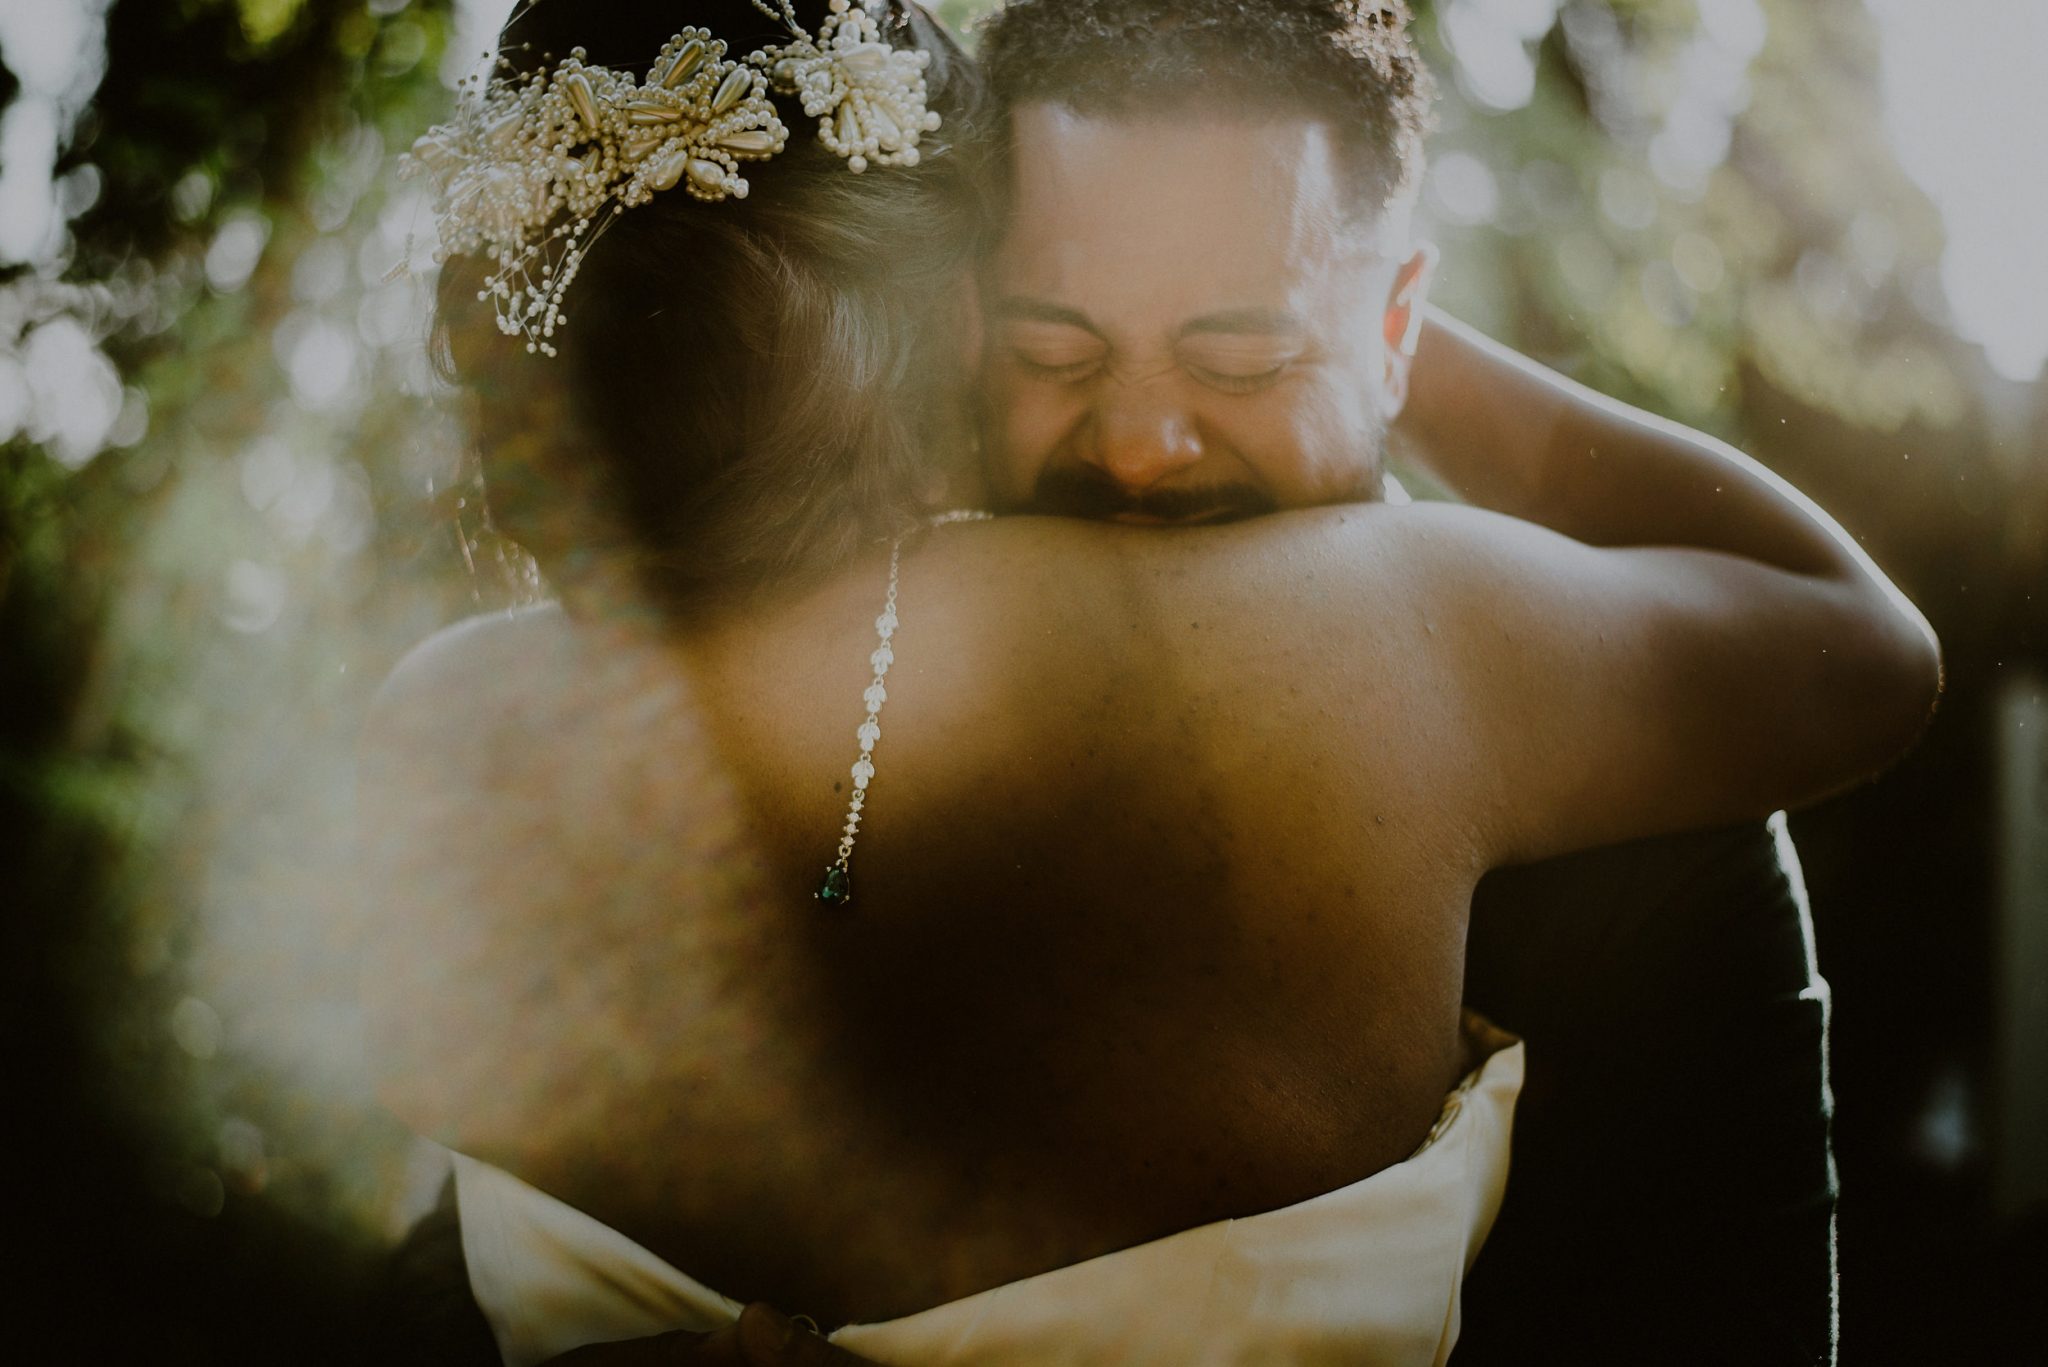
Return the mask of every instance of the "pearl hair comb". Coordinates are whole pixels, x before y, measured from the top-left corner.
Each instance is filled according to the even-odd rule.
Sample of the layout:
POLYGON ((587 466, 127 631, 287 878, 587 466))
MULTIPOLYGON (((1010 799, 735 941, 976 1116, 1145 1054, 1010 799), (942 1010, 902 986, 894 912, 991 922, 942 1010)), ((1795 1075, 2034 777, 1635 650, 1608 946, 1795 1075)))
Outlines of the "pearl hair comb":
POLYGON ((819 140, 858 174, 872 166, 915 166, 922 134, 940 127, 940 116, 927 108, 929 52, 884 43, 875 14, 886 0, 833 0, 815 37, 798 23, 790 0, 751 0, 754 8, 790 29, 791 41, 728 60, 726 44, 701 28, 685 28, 664 46, 644 78, 589 63, 580 47, 552 66, 522 77, 493 74, 465 81, 454 119, 419 138, 399 165, 402 178, 425 174, 435 183, 441 242, 435 258, 480 253, 495 266, 477 297, 493 301, 500 332, 525 338, 527 350, 554 357, 553 335, 566 322, 560 303, 590 247, 617 214, 676 187, 708 203, 749 194, 741 163, 766 160, 785 150, 789 131, 779 118, 770 92, 795 98, 819 126, 819 140))

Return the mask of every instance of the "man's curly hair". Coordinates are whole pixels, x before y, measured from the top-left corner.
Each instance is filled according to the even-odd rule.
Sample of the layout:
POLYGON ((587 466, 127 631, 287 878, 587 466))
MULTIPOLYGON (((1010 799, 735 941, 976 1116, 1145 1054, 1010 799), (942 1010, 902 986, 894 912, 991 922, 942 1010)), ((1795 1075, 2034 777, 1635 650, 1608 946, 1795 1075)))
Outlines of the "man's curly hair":
POLYGON ((981 29, 980 56, 986 77, 1003 112, 1031 103, 1052 103, 1089 115, 1150 115, 1197 107, 1228 112, 1302 114, 1329 122, 1343 138, 1353 190, 1366 217, 1375 217, 1415 185, 1423 164, 1422 138, 1429 125, 1435 87, 1409 32, 1408 0, 1025 0, 1009 0, 981 29))

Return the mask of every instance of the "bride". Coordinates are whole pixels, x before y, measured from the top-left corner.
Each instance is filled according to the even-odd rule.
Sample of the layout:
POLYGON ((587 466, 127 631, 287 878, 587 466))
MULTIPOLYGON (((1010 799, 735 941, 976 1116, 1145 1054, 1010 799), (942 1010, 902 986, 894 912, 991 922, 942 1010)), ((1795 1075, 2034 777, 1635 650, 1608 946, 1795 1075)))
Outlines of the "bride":
POLYGON ((1480 507, 1356 504, 1173 530, 979 514, 969 401, 979 358, 973 272, 987 245, 987 117, 973 67, 914 5, 538 0, 507 23, 498 70, 414 154, 446 206, 442 321, 450 366, 471 398, 495 518, 538 557, 559 604, 460 624, 418 648, 388 683, 364 739, 360 802, 381 930, 366 987, 383 1099, 416 1129, 455 1148, 468 1271, 507 1362, 537 1363, 583 1344, 724 1324, 757 1298, 839 1325, 834 1342, 881 1362, 1443 1361, 1456 1337, 1458 1286, 1499 1202, 1521 1048, 1459 1009, 1470 892, 1488 868, 1807 801, 1869 776, 1918 735, 1939 671, 1925 624, 1830 521, 1735 455, 1651 445, 1620 460, 1600 548, 1480 507))

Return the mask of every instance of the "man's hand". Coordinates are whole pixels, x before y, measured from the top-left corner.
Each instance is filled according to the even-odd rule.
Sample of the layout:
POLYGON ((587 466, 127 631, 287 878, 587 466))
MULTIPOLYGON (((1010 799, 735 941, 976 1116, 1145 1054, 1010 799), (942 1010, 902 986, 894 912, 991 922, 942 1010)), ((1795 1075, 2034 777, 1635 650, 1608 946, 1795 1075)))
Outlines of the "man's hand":
POLYGON ((712 1332, 675 1331, 650 1338, 584 1346, 551 1360, 544 1367, 864 1367, 875 1365, 804 1329, 763 1302, 748 1305, 735 1325, 712 1332))

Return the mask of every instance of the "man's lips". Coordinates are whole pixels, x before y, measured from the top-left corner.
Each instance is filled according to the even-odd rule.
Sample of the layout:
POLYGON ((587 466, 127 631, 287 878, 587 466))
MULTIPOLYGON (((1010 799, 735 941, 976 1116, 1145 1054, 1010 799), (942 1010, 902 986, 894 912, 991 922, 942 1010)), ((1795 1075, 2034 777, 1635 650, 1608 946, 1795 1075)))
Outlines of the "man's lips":
POLYGON ((1178 516, 1167 516, 1137 511, 1126 511, 1113 514, 1106 520, 1123 525, 1158 527, 1174 526, 1178 527, 1204 525, 1225 520, 1231 516, 1231 508, 1220 506, 1209 510, 1178 516))
POLYGON ((1136 526, 1186 526, 1241 519, 1276 510, 1276 501, 1259 489, 1243 484, 1218 485, 1202 489, 1164 490, 1132 493, 1091 468, 1056 467, 1041 474, 1028 510, 1043 514, 1101 520, 1136 526))

